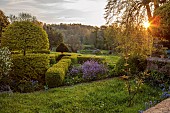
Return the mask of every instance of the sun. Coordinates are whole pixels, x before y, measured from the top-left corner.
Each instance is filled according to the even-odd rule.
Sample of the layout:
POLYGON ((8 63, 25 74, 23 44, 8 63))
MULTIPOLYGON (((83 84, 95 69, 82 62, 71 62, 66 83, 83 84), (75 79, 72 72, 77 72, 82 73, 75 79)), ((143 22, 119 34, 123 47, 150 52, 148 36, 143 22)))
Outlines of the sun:
POLYGON ((150 23, 148 22, 144 22, 143 25, 146 29, 149 27, 150 27, 150 23))

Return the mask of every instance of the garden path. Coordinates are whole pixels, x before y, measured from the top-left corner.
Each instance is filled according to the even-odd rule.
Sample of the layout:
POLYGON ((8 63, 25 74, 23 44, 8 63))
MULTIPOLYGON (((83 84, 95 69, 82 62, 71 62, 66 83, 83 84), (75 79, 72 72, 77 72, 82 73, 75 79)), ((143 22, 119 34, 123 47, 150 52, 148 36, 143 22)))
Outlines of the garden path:
POLYGON ((167 99, 163 101, 151 108, 145 111, 144 113, 170 113, 170 98, 167 99))

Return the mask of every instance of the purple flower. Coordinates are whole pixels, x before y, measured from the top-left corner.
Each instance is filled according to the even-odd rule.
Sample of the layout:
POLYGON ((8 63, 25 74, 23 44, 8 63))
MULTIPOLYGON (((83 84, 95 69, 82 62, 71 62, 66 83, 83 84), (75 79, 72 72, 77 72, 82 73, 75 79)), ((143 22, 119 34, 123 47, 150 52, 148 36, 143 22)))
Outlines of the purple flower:
POLYGON ((82 68, 83 78, 86 79, 94 79, 100 75, 101 75, 105 74, 107 70, 103 64, 99 64, 98 62, 91 60, 89 61, 84 62, 84 63, 81 68, 82 68))
POLYGON ((81 73, 81 67, 73 67, 70 71, 70 75, 73 76, 77 75, 77 74, 81 73))

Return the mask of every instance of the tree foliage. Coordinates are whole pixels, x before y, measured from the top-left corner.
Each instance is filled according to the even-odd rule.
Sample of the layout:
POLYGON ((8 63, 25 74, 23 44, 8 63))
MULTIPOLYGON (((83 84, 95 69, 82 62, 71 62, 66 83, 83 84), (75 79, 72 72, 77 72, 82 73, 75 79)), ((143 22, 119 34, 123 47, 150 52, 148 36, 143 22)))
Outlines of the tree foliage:
POLYGON ((45 49, 49 49, 49 43, 46 32, 41 28, 38 26, 37 26, 31 22, 27 21, 23 21, 19 22, 15 22, 11 24, 7 27, 2 35, 2 46, 8 46, 10 50, 14 51, 17 50, 24 52, 24 56, 26 52, 27 51, 40 50, 45 49))
POLYGON ((10 23, 9 22, 7 18, 4 14, 2 10, 0 10, 0 37, 1 39, 2 32, 5 27, 8 27, 6 26, 10 23))
POLYGON ((63 42, 63 34, 59 31, 55 29, 52 28, 52 27, 45 24, 44 25, 43 27, 46 32, 47 32, 49 40, 50 46, 51 51, 53 47, 57 47, 59 44, 63 42))
POLYGON ((107 21, 108 22, 109 22, 114 19, 115 20, 122 23, 126 23, 127 24, 132 22, 133 23, 139 24, 148 18, 149 21, 151 21, 153 16, 153 11, 158 8, 161 4, 166 2, 170 0, 108 0, 107 4, 105 8, 105 17, 107 21), (152 8, 154 7, 154 9, 152 8))
POLYGON ((109 26, 105 29, 104 34, 106 41, 106 46, 109 50, 110 49, 116 48, 117 45, 115 39, 116 41, 117 34, 119 30, 118 25, 117 24, 113 24, 109 26))
MULTIPOLYGON (((64 24, 62 23, 58 25, 56 24, 50 24, 46 25, 47 28, 53 31, 56 31, 62 33, 63 37, 63 42, 67 44, 68 44, 69 48, 76 49, 73 51, 77 51, 75 50, 80 49, 81 45, 86 44, 93 45, 94 43, 94 35, 92 35, 92 31, 94 30, 94 27, 92 26, 77 24, 64 24), (75 38, 74 39, 74 40, 71 39, 75 38)), ((56 37, 53 38, 57 39, 56 37)))
MULTIPOLYGON (((168 3, 160 7, 156 10, 155 9, 154 15, 155 17, 152 23, 153 24, 152 28, 153 28, 152 30, 154 35, 158 37, 165 38, 165 39, 170 41, 170 2, 168 2, 168 3)), ((169 45, 170 43, 168 43, 168 47, 170 47, 169 45)))
POLYGON ((129 27, 128 29, 124 29, 124 26, 117 26, 119 25, 115 23, 106 28, 105 32, 105 36, 108 44, 110 48, 111 47, 114 48, 114 52, 118 53, 122 53, 123 55, 128 54, 135 55, 139 55, 146 56, 151 54, 151 50, 153 50, 152 46, 153 42, 152 40, 152 36, 146 32, 146 29, 141 26, 133 27, 129 27))

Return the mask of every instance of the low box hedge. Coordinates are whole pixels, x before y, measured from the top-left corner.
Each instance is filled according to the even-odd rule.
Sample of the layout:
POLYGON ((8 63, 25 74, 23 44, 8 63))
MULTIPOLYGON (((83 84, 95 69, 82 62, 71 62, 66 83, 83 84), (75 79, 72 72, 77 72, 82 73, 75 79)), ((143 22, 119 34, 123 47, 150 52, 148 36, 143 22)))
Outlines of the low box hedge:
POLYGON ((60 67, 61 68, 57 67, 53 66, 54 67, 49 68, 46 73, 45 75, 47 75, 45 77, 46 83, 50 89, 51 88, 52 88, 62 85, 63 82, 65 77, 65 72, 64 68, 60 67))
POLYGON ((65 56, 61 58, 64 59, 71 59, 71 62, 74 64, 78 63, 77 56, 78 55, 73 55, 69 56, 65 56))
POLYGON ((68 70, 70 65, 71 65, 71 59, 61 59, 58 63, 53 65, 52 67, 48 69, 45 75, 47 76, 45 77, 46 83, 50 89, 51 88, 57 87, 61 85, 62 85, 63 82, 66 74, 68 70))

